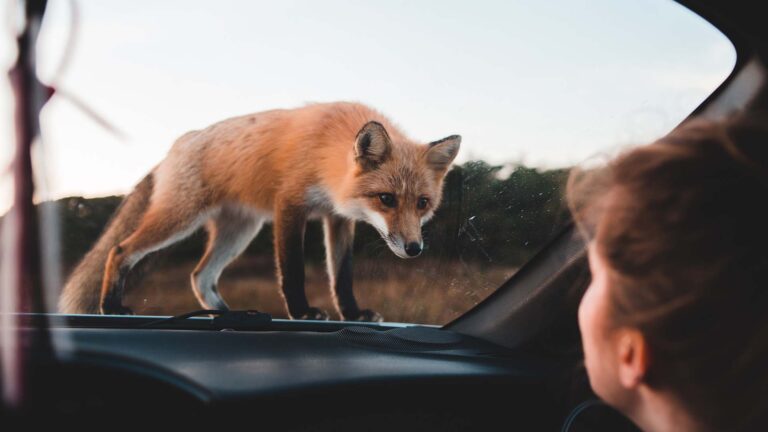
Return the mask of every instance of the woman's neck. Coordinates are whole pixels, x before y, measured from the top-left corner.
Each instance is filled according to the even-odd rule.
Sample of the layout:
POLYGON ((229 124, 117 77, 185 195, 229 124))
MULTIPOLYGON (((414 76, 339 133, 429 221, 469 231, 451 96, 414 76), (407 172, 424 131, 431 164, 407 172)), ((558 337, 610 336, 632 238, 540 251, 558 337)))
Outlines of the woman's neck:
POLYGON ((626 414, 642 430, 648 432, 669 432, 676 431, 685 432, 702 431, 706 430, 705 426, 699 423, 682 405, 676 397, 666 392, 656 391, 644 385, 639 391, 639 399, 636 408, 626 414))

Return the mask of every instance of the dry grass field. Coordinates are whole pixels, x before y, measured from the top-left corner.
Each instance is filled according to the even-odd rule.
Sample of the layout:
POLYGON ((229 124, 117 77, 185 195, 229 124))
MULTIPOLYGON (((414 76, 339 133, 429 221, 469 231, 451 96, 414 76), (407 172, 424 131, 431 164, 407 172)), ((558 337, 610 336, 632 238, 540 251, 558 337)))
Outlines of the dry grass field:
MULTIPOLYGON (((373 309, 381 313, 386 321, 428 324, 446 324, 484 299, 515 272, 514 268, 484 267, 459 261, 449 262, 424 257, 413 260, 379 260, 366 257, 354 261, 354 284, 358 302, 364 308, 373 309)), ((255 309, 269 313, 278 318, 286 318, 286 311, 275 277, 271 255, 258 256, 243 256, 230 265, 224 272, 219 283, 219 289, 230 307, 238 309, 255 309)), ((153 315, 170 315, 201 309, 190 289, 189 275, 196 263, 190 262, 173 265, 160 263, 147 274, 140 285, 128 293, 125 303, 138 314, 153 315)), ((324 266, 308 265, 306 269, 306 289, 311 305, 330 311, 332 319, 340 319, 333 306, 324 266)))

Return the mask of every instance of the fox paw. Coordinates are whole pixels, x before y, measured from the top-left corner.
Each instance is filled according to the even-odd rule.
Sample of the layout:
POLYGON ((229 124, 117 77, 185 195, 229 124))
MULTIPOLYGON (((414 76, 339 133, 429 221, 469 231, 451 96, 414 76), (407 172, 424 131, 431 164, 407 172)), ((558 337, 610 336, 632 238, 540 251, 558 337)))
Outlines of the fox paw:
POLYGON ((347 321, 376 322, 383 322, 383 317, 379 313, 369 309, 363 309, 354 314, 345 314, 344 318, 347 321))
POLYGON ((133 311, 129 308, 125 306, 121 305, 103 305, 101 308, 101 313, 104 315, 134 315, 133 311))
POLYGON ((329 320, 329 316, 327 312, 317 308, 311 307, 303 314, 295 319, 304 320, 316 320, 325 321, 329 320))

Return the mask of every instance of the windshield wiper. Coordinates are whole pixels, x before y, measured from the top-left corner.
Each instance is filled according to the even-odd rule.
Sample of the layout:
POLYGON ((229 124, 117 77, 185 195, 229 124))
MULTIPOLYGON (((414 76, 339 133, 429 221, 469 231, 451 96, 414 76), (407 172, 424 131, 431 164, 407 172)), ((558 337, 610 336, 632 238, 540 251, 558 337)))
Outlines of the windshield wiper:
POLYGON ((151 321, 138 326, 138 328, 143 328, 162 327, 163 325, 185 320, 194 317, 209 315, 214 316, 211 322, 211 328, 218 330, 228 329, 239 330, 256 330, 263 329, 271 324, 272 318, 270 314, 261 312, 254 310, 225 310, 213 309, 205 310, 198 310, 175 316, 151 321))

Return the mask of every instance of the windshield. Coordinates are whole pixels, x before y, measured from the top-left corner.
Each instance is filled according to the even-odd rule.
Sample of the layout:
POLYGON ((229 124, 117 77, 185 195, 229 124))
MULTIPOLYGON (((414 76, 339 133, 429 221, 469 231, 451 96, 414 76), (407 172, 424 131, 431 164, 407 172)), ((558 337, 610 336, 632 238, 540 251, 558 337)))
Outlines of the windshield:
MULTIPOLYGON (((622 2, 611 1, 355 2, 348 1, 214 2, 108 2, 80 0, 74 14, 68 2, 51 2, 40 39, 39 77, 59 90, 42 112, 42 146, 36 155, 39 203, 48 203, 59 233, 46 236, 58 258, 46 279, 54 311, 63 285, 72 284, 82 308, 62 312, 172 315, 206 307, 261 310, 279 318, 379 320, 440 325, 455 319, 487 297, 544 246, 568 220, 562 191, 571 166, 662 136, 685 118, 731 73, 736 53, 726 37, 700 18, 672 1, 622 2), (97 242, 127 193, 147 189, 134 216, 109 246, 97 242), (360 103, 361 118, 382 122, 384 132, 336 117, 340 101, 360 103), (111 262, 115 265, 107 296, 113 307, 104 309, 103 277, 111 262), (151 235, 125 243, 143 224, 161 226, 151 235), (102 256, 89 268, 78 267, 90 254, 102 256), (213 133, 200 137, 211 125, 230 118, 213 133), (403 142, 422 145, 409 154, 403 142)), ((12 143, 10 89, 0 87, 3 142, 12 143)), ((10 206, 10 176, 3 174, 0 208, 4 214, 10 206)), ((8 67, 15 53, 4 48, 1 61, 8 67)), ((8 165, 11 152, 3 152, 1 163, 8 165)))

